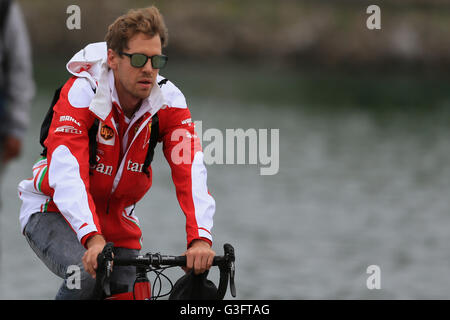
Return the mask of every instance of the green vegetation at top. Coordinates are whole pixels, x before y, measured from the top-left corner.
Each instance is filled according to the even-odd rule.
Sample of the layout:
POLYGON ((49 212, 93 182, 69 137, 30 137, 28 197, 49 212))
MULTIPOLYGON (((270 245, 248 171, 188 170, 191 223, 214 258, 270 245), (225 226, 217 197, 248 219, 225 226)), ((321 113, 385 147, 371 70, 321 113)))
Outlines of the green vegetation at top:
MULTIPOLYGON (((414 67, 433 67, 437 70, 448 71, 450 64, 450 5, 448 1, 438 0, 380 1, 382 30, 367 30, 366 25, 366 9, 370 1, 342 0, 338 1, 250 0, 246 1, 230 0, 223 1, 215 0, 166 1, 156 0, 153 4, 159 7, 165 17, 170 32, 168 53, 178 58, 215 59, 235 59, 283 63, 293 67, 315 65, 331 67, 348 65, 370 67, 386 66, 390 69, 399 65, 414 67)), ((18 0, 22 5, 29 27, 36 58, 69 57, 89 42, 102 41, 108 25, 117 17, 130 9, 147 6, 151 3, 141 0, 117 1, 99 0, 95 1, 79 0, 76 4, 81 8, 81 30, 70 30, 66 28, 67 8, 74 1, 64 0, 18 0)))

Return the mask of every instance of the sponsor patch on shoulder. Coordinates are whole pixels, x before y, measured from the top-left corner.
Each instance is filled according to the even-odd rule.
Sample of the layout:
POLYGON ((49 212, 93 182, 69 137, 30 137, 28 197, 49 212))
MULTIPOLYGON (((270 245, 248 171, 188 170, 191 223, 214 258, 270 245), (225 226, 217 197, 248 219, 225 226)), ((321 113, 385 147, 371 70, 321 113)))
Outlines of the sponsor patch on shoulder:
POLYGON ((66 125, 62 126, 61 126, 57 128, 56 128, 54 132, 59 132, 73 134, 82 134, 82 130, 80 130, 72 126, 66 125))
POLYGON ((74 123, 78 126, 80 126, 79 120, 78 122, 75 118, 71 117, 73 116, 64 115, 62 117, 61 115, 59 120, 60 122, 69 121, 74 123))

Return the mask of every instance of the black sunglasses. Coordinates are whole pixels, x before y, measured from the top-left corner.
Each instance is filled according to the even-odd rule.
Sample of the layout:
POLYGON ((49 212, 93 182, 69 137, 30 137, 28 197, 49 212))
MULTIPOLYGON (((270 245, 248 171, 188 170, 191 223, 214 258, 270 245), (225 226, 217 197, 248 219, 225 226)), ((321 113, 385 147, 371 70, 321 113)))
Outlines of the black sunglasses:
POLYGON ((168 57, 164 55, 160 55, 148 56, 144 54, 138 53, 128 54, 130 53, 119 52, 120 55, 124 55, 129 57, 131 65, 136 68, 140 68, 144 66, 150 58, 151 61, 152 67, 154 69, 160 69, 164 68, 167 63, 168 59, 168 57))

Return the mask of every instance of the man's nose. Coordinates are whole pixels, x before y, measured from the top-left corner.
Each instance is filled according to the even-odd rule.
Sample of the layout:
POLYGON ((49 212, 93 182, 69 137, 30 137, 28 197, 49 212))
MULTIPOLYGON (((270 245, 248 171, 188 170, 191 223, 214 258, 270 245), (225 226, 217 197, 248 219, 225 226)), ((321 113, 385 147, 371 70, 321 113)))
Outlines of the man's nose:
POLYGON ((152 73, 154 69, 153 70, 151 59, 148 59, 146 63, 142 68, 142 71, 150 73, 152 73))

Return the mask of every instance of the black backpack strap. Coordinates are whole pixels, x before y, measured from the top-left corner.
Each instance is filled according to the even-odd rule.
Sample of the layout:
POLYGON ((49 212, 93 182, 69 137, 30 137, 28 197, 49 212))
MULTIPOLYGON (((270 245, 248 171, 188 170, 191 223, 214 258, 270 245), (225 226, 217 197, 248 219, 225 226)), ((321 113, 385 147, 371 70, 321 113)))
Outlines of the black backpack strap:
POLYGON ((150 175, 149 172, 148 168, 150 165, 153 159, 154 155, 154 150, 158 141, 159 135, 159 120, 157 112, 152 118, 151 129, 149 144, 146 156, 143 167, 143 172, 148 176, 150 175))
POLYGON ((95 167, 97 164, 97 160, 96 156, 97 152, 97 136, 99 125, 99 121, 96 117, 93 124, 91 127, 88 132, 89 140, 89 163, 91 167, 95 167))
POLYGON ((48 111, 41 125, 40 134, 40 143, 43 148, 41 155, 46 157, 47 153, 47 149, 44 143, 48 135, 49 130, 53 117, 53 108, 59 99, 62 87, 62 86, 55 90, 53 98, 48 111))

